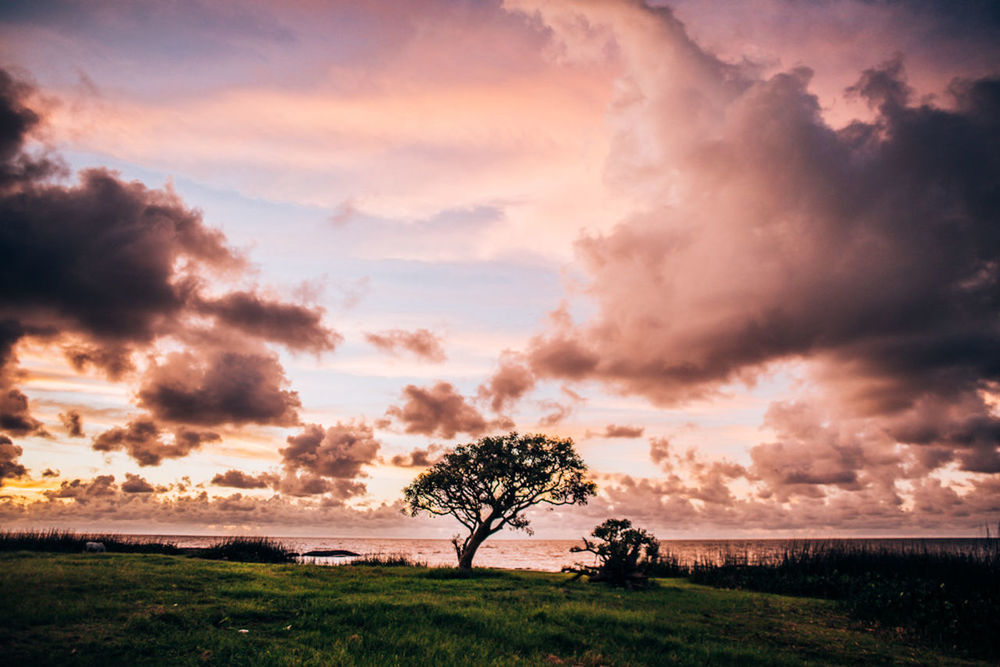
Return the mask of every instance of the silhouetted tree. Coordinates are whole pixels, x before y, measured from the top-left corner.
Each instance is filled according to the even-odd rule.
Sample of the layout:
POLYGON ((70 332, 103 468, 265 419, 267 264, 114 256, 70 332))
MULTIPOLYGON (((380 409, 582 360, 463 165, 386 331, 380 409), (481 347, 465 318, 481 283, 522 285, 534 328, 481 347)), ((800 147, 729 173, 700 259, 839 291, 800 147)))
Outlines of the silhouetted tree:
POLYGON ((452 539, 460 569, 470 569, 476 551, 485 539, 507 526, 533 534, 523 513, 529 507, 542 503, 553 505, 586 504, 588 497, 596 493, 596 485, 585 477, 587 467, 575 451, 571 440, 550 438, 544 435, 522 435, 512 432, 506 435, 484 437, 473 443, 461 445, 443 456, 441 461, 419 475, 404 491, 404 497, 412 517, 423 511, 436 515, 453 515, 468 531, 467 536, 457 535, 452 539))
POLYGON ((596 555, 599 563, 596 567, 579 564, 572 567, 564 567, 563 571, 577 572, 577 577, 587 574, 590 581, 605 582, 613 585, 631 588, 643 587, 647 584, 650 571, 656 567, 659 561, 659 544, 654 536, 639 528, 633 528, 629 519, 608 519, 593 530, 591 534, 595 541, 583 538, 584 545, 571 547, 570 551, 575 553, 588 552, 596 555))

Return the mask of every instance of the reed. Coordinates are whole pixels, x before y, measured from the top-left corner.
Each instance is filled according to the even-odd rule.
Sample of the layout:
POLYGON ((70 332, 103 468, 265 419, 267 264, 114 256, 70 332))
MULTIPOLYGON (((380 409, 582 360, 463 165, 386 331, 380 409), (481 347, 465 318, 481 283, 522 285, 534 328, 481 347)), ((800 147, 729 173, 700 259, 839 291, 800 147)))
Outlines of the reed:
POLYGON ((917 546, 893 549, 860 544, 800 545, 773 557, 758 557, 745 553, 724 554, 721 561, 702 560, 689 567, 690 580, 718 587, 839 600, 852 616, 873 626, 908 635, 924 642, 969 656, 994 660, 1000 657, 1000 540, 990 538, 982 541, 976 548, 960 552, 933 551, 917 546))
POLYGON ((348 564, 356 566, 395 567, 427 567, 427 561, 418 561, 408 554, 404 552, 399 552, 387 553, 377 552, 375 553, 367 553, 352 559, 348 564))
POLYGON ((82 533, 53 529, 42 530, 0 531, 0 551, 32 551, 69 553, 82 552, 87 542, 102 542, 107 552, 124 553, 152 553, 178 555, 184 551, 172 543, 140 539, 130 536, 94 533, 82 533))

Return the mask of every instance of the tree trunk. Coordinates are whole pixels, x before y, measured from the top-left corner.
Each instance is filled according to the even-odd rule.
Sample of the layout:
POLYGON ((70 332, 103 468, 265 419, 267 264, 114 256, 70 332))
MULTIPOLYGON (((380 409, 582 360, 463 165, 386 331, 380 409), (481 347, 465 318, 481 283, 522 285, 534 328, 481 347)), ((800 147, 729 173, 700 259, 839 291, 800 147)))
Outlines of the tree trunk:
POLYGON ((473 559, 477 550, 482 543, 491 533, 487 526, 485 525, 479 527, 471 537, 459 556, 459 561, 458 568, 461 570, 471 570, 473 559))

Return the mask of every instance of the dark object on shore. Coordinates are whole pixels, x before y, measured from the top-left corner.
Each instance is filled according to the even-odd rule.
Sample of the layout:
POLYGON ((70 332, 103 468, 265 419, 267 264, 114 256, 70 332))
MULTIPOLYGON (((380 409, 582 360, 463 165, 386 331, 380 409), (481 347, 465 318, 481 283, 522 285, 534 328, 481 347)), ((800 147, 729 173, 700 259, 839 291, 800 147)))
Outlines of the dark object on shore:
POLYGON ((852 616, 875 627, 905 633, 922 642, 964 655, 996 661, 1000 656, 1000 540, 986 538, 979 549, 961 553, 935 552, 917 548, 899 550, 833 543, 825 546, 804 545, 770 558, 752 557, 748 554, 726 554, 722 562, 699 562, 690 568, 690 581, 720 587, 839 600, 852 616))
POLYGON ((251 537, 237 536, 224 539, 206 548, 197 550, 189 550, 189 555, 205 559, 263 563, 292 563, 296 561, 297 554, 286 548, 276 541, 265 537, 251 537))
POLYGON ((76 533, 69 531, 51 529, 47 530, 8 531, 0 532, 0 551, 29 551, 71 553, 87 552, 87 543, 101 543, 104 547, 104 551, 112 553, 154 553, 176 555, 183 553, 181 549, 171 543, 142 540, 131 536, 76 533))
POLYGON ((338 550, 315 550, 303 553, 301 556, 308 557, 358 557, 362 554, 347 550, 338 550))
POLYGON ((654 536, 639 528, 634 528, 628 519, 608 519, 591 532, 594 541, 583 538, 584 545, 571 547, 570 551, 575 553, 586 552, 595 554, 599 561, 597 566, 578 564, 562 568, 563 572, 576 572, 574 580, 586 575, 590 582, 602 582, 632 590, 649 587, 649 575, 659 561, 659 544, 654 536))

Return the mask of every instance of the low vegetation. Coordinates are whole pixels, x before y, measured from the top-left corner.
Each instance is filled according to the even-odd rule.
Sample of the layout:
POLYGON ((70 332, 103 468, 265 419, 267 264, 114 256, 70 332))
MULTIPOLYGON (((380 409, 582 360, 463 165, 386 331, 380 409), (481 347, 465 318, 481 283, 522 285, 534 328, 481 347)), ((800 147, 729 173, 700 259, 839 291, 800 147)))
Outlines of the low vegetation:
POLYGON ((427 561, 418 561, 408 554, 403 552, 389 553, 380 553, 367 553, 350 560, 348 564, 356 566, 383 567, 427 567, 427 561))
POLYGON ((428 664, 635 665, 970 664, 928 649, 914 648, 893 635, 871 632, 850 621, 833 601, 718 589, 679 580, 663 580, 649 590, 635 592, 569 581, 569 575, 482 569, 448 571, 451 576, 435 575, 437 568, 331 567, 213 561, 161 555, 109 554, 60 554, 17 552, 0 554, 0 654, 6 664, 53 665, 159 664, 166 665, 383 665, 428 664))
MULTIPOLYGON (((540 593, 539 582, 547 581, 562 593, 589 596, 590 601, 634 598, 640 606, 663 595, 661 588, 690 590, 685 583, 665 579, 673 576, 716 588, 815 598, 830 606, 813 607, 811 602, 803 601, 807 609, 823 609, 823 619, 842 614, 858 627, 953 655, 992 661, 1000 661, 1000 540, 983 540, 979 549, 959 553, 928 551, 920 548, 890 549, 841 542, 819 545, 807 543, 774 556, 764 557, 733 553, 688 565, 669 554, 649 546, 652 536, 614 520, 601 525, 578 551, 595 552, 600 564, 581 570, 597 580, 634 587, 654 577, 660 580, 649 592, 630 594, 594 586, 604 592, 584 593, 562 575, 523 574, 491 569, 432 568, 404 553, 363 554, 346 562, 355 567, 321 568, 303 564, 252 572, 264 581, 283 576, 291 582, 322 580, 337 585, 349 580, 370 582, 363 575, 334 572, 399 570, 406 586, 402 593, 409 596, 411 585, 425 596, 438 584, 443 594, 462 580, 488 590, 498 582, 527 581, 534 595, 540 593)), ((205 549, 182 549, 173 544, 124 536, 48 531, 0 532, 0 564, 5 583, 0 599, 22 603, 47 587, 52 595, 62 575, 70 582, 77 572, 101 573, 108 563, 126 564, 133 571, 185 573, 182 578, 205 577, 205 586, 228 580, 230 570, 198 569, 212 566, 176 556, 250 563, 292 564, 297 555, 269 538, 247 537, 226 538, 205 549), (102 542, 108 554, 81 555, 87 542, 102 542), (39 589, 17 583, 18 570, 45 584, 39 589), (27 551, 70 554, 74 556, 28 556, 27 551), (130 561, 118 554, 151 554, 130 561), (154 554, 174 556, 165 560, 154 559, 154 554)), ((75 588, 66 589, 91 594, 125 595, 123 591, 87 585, 75 588)), ((0 624, 22 618, 14 608, 0 613, 0 624)), ((0 654, 13 638, 0 636, 0 654)), ((71 603, 62 599, 51 601, 58 609, 71 603)), ((492 623, 481 618, 469 627, 492 623)))
POLYGON ((172 543, 146 540, 134 537, 109 534, 89 534, 51 529, 47 530, 0 531, 0 552, 25 550, 64 553, 75 553, 82 552, 88 542, 97 542, 103 544, 106 551, 116 553, 143 553, 180 554, 184 551, 172 543))
POLYGON ((190 555, 200 558, 216 560, 224 560, 259 563, 291 563, 296 562, 298 554, 287 549, 277 541, 264 537, 248 537, 236 536, 223 539, 204 549, 190 550, 190 555))
POLYGON ((728 554, 722 560, 697 563, 682 573, 695 582, 719 587, 823 598, 838 601, 852 617, 873 627, 897 633, 958 654, 1000 661, 1000 543, 996 540, 983 540, 980 548, 958 553, 913 548, 901 550, 846 543, 801 546, 770 558, 752 557, 747 554, 728 554))
POLYGON ((222 538, 208 547, 198 548, 181 548, 172 543, 131 536, 79 533, 54 530, 0 531, 0 551, 26 551, 68 553, 84 552, 87 543, 100 543, 108 553, 134 553, 184 555, 207 559, 270 563, 294 563, 298 555, 271 538, 261 537, 230 537, 222 538))

